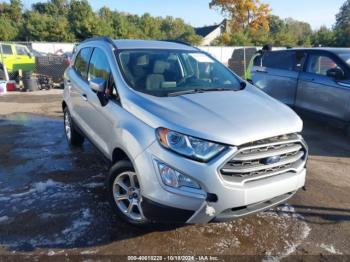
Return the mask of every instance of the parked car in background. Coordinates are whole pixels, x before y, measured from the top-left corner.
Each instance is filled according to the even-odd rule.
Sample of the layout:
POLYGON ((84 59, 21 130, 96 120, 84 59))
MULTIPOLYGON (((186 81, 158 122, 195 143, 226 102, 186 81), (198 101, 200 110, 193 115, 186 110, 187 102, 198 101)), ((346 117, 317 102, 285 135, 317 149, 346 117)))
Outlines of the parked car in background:
POLYGON ((86 41, 77 46, 72 65, 65 72, 65 86, 63 104, 65 133, 69 144, 73 146, 82 145, 86 136, 112 164, 107 181, 108 194, 112 208, 120 217, 133 224, 144 225, 152 221, 169 222, 203 223, 229 220, 264 210, 287 200, 304 186, 306 173, 307 147, 301 135, 302 121, 292 110, 241 79, 212 57, 192 46, 164 41, 120 40, 113 41, 107 38, 99 38, 86 41))
POLYGON ((34 57, 26 46, 12 43, 6 43, 2 42, 4 43, 0 43, 0 63, 4 64, 8 71, 9 75, 13 75, 16 73, 20 70, 25 71, 34 71, 35 67, 35 57, 34 57))
POLYGON ((313 48, 309 49, 292 49, 281 51, 268 52, 263 55, 262 60, 262 64, 253 66, 251 73, 251 79, 252 83, 273 97, 292 107, 299 109, 308 111, 339 120, 349 128, 350 116, 350 49, 322 48, 313 48))

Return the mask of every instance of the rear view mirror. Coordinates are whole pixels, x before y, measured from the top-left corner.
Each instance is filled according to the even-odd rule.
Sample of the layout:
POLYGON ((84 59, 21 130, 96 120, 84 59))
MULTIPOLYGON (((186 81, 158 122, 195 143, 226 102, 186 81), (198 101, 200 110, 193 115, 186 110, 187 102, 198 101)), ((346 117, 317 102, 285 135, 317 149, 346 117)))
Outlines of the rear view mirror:
POLYGON ((106 84, 106 80, 105 80, 101 78, 95 78, 89 81, 89 85, 92 90, 96 92, 104 92, 105 90, 106 84))
POLYGON ((334 78, 336 80, 341 80, 345 78, 345 74, 343 70, 341 68, 337 67, 335 68, 329 69, 327 72, 327 76, 334 78))

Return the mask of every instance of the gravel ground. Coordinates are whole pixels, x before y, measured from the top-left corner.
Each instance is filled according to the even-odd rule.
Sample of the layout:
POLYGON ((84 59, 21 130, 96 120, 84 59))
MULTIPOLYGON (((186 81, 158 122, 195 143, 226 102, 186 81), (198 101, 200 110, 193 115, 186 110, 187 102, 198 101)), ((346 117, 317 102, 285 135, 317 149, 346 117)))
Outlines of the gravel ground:
POLYGON ((341 129, 334 128, 326 123, 304 118, 305 126, 304 136, 310 148, 310 160, 308 164, 307 191, 300 191, 287 203, 275 209, 245 218, 226 223, 203 225, 171 225, 153 226, 146 229, 134 228, 122 222, 111 213, 106 198, 104 181, 108 167, 100 155, 91 144, 87 143, 80 149, 69 149, 64 138, 61 106, 62 90, 53 90, 31 93, 14 93, 0 96, 0 255, 12 254, 57 256, 62 255, 211 255, 256 255, 269 257, 273 260, 296 255, 316 255, 318 259, 330 255, 349 255, 337 258, 350 259, 350 139, 344 136, 341 129))

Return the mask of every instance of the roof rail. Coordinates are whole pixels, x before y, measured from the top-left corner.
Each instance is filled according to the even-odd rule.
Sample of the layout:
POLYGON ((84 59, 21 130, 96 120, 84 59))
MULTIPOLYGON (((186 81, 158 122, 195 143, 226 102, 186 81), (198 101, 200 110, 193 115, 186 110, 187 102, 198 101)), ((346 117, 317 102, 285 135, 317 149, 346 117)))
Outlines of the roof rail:
POLYGON ((116 50, 118 49, 113 40, 109 37, 105 36, 100 36, 102 37, 95 37, 86 39, 80 43, 86 43, 92 41, 104 41, 112 45, 115 49, 116 50))
POLYGON ((192 46, 191 44, 181 40, 171 39, 163 39, 159 41, 170 42, 181 44, 188 46, 192 46))
POLYGON ((189 46, 200 51, 203 51, 198 48, 199 47, 194 46, 187 42, 181 40, 171 39, 163 39, 159 41, 169 42, 181 44, 188 46, 189 46))

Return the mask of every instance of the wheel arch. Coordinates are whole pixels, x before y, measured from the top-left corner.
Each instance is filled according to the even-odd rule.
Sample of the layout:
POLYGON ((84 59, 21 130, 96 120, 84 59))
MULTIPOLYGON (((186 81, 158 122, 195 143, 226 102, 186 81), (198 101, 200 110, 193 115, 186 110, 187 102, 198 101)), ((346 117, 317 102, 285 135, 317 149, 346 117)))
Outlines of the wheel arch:
POLYGON ((129 161, 133 164, 132 158, 121 148, 120 147, 116 147, 113 151, 112 156, 112 164, 114 164, 120 161, 125 160, 129 161))

